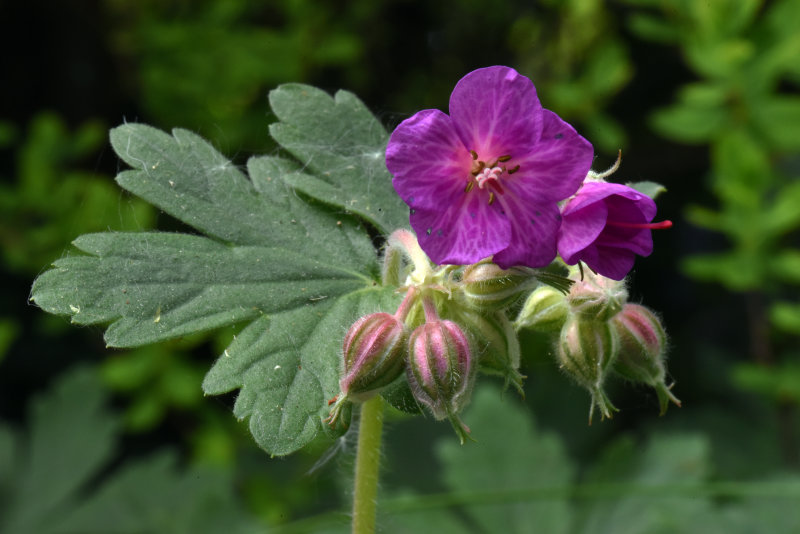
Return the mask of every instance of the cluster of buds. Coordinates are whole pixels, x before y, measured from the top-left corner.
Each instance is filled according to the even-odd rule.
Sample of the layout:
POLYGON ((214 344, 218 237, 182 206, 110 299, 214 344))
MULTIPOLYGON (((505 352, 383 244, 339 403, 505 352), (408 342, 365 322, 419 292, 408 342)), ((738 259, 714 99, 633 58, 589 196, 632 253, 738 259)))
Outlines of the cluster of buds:
POLYGON ((383 268, 384 283, 401 287, 406 294, 395 313, 376 312, 360 318, 349 328, 343 343, 341 380, 327 422, 333 427, 341 418, 342 410, 352 403, 362 402, 404 380, 417 405, 438 420, 448 419, 463 444, 471 433, 459 415, 469 401, 477 371, 501 376, 521 393, 523 377, 519 372, 520 352, 517 330, 527 327, 550 334, 555 340, 555 351, 560 367, 591 394, 590 423, 596 409, 604 419, 617 410, 605 392, 606 380, 613 372, 633 382, 648 384, 656 390, 663 414, 670 402, 681 404, 666 385, 665 354, 666 336, 658 318, 644 307, 628 303, 626 284, 590 271, 584 273, 580 264, 572 267, 568 278, 522 266, 505 270, 488 260, 465 266, 434 266, 419 247, 412 233, 400 230, 390 236, 383 268), (509 310, 520 310, 515 322, 508 320, 509 310), (525 303, 517 304, 526 293, 525 303))
MULTIPOLYGON (((605 393, 604 386, 609 375, 613 372, 632 382, 645 384, 655 389, 659 401, 661 414, 665 413, 670 401, 679 406, 680 402, 671 392, 671 385, 667 387, 665 365, 666 337, 662 324, 655 314, 643 306, 627 302, 627 291, 623 282, 613 280, 592 272, 581 273, 580 280, 574 283, 568 293, 564 294, 550 287, 539 287, 531 293, 525 302, 515 323, 516 328, 529 328, 552 335, 558 334, 555 351, 560 367, 577 382, 588 390, 592 399, 589 416, 590 423, 596 408, 603 418, 611 417, 616 408, 605 393)), ((571 275, 577 279, 579 267, 572 269, 571 275)))
POLYGON ((504 270, 487 261, 463 267, 435 267, 420 250, 412 234, 399 230, 390 237, 384 265, 384 278, 402 287, 407 294, 394 314, 379 312, 360 317, 348 330, 343 343, 341 376, 338 395, 331 401, 332 407, 326 421, 332 426, 340 420, 343 409, 351 403, 365 401, 393 384, 404 375, 412 395, 419 405, 439 420, 448 419, 462 443, 469 438, 469 428, 461 420, 460 413, 469 402, 477 370, 500 375, 521 392, 523 376, 519 373, 520 353, 516 330, 503 311, 518 301, 523 294, 537 285, 537 272, 527 268, 504 270), (401 278, 404 264, 398 250, 412 263, 414 270, 401 278))

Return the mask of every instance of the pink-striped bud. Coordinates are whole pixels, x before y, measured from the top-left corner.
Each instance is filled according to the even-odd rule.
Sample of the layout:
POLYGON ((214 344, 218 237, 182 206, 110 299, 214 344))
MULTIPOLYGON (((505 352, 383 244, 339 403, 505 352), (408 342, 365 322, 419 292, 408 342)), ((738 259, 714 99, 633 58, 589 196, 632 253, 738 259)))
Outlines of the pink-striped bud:
POLYGON ((360 318, 349 329, 344 339, 343 345, 344 371, 339 383, 342 394, 351 400, 364 401, 398 378, 403 370, 406 351, 406 330, 403 322, 390 314, 381 312, 368 315, 360 318))
POLYGON ((566 298, 573 313, 579 314, 588 320, 599 321, 605 321, 610 319, 620 311, 627 300, 628 294, 624 282, 613 280, 591 272, 585 272, 582 280, 574 282, 566 298))
POLYGON ((570 320, 563 327, 556 351, 562 369, 590 392, 592 399, 589 416, 590 424, 595 407, 599 409, 603 418, 610 418, 616 409, 604 392, 604 384, 609 368, 617 355, 617 343, 609 324, 605 321, 591 321, 583 320, 578 317, 570 320))
POLYGON ((409 360, 407 370, 408 381, 415 398, 430 409, 436 419, 449 418, 462 443, 469 437, 469 429, 458 419, 458 414, 469 401, 474 375, 472 355, 467 337, 459 325, 449 320, 434 320, 421 325, 412 332, 409 338, 409 360))
POLYGON ((665 413, 670 401, 680 406, 680 402, 670 391, 671 386, 666 386, 665 350, 666 335, 660 320, 648 309, 638 304, 626 304, 620 313, 613 318, 612 324, 620 345, 619 355, 614 364, 614 370, 628 380, 647 384, 655 389, 659 399, 661 414, 665 413))

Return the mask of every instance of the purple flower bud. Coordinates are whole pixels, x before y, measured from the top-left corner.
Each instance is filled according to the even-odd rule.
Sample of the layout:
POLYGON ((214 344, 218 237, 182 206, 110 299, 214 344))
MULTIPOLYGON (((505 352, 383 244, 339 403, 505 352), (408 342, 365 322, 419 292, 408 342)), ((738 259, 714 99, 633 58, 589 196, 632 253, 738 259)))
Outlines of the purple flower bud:
POLYGON ((536 278, 524 269, 513 267, 507 270, 502 269, 494 263, 482 262, 468 266, 464 269, 461 284, 461 289, 467 305, 482 312, 490 312, 502 310, 517 301, 523 291, 534 286, 537 282, 536 278))
POLYGON ((580 315, 587 320, 607 321, 620 312, 628 297, 628 293, 624 283, 590 272, 585 272, 582 280, 576 281, 570 289, 567 298, 571 311, 580 315))
POLYGON ((671 228, 672 222, 651 223, 656 213, 656 205, 651 198, 627 186, 603 182, 586 182, 575 196, 562 207, 562 220, 558 235, 558 252, 567 264, 573 265, 580 261, 586 263, 594 271, 614 280, 622 280, 632 268, 636 255, 649 256, 653 248, 651 229, 671 228))
POLYGON ((530 328, 541 332, 552 333, 559 332, 568 318, 569 310, 565 295, 551 286, 543 285, 534 290, 527 298, 515 322, 515 328, 530 328))
POLYGON ((603 418, 611 418, 612 412, 617 410, 605 394, 603 387, 608 370, 617 355, 617 341, 607 321, 588 321, 573 316, 563 327, 556 351, 561 368, 581 385, 588 389, 592 397, 589 416, 590 425, 595 407, 599 409, 603 418))
POLYGON ((409 360, 407 370, 408 381, 415 398, 430 409, 436 419, 449 418, 462 443, 468 438, 469 429, 458 419, 458 414, 468 402, 474 377, 472 355, 467 337, 459 325, 449 320, 434 320, 421 325, 414 330, 409 337, 409 360))
POLYGON ((665 413, 670 401, 680 406, 680 401, 670 392, 671 386, 666 386, 665 351, 666 335, 659 319, 648 309, 640 305, 626 304, 621 312, 613 319, 612 324, 620 344, 619 356, 614 363, 614 370, 624 377, 632 381, 647 384, 655 389, 659 399, 661 415, 665 413))
POLYGON ((343 344, 344 370, 340 383, 341 394, 351 400, 364 401, 398 378, 403 370, 406 351, 406 330, 402 321, 390 314, 381 312, 368 315, 360 318, 352 325, 345 336, 343 344))

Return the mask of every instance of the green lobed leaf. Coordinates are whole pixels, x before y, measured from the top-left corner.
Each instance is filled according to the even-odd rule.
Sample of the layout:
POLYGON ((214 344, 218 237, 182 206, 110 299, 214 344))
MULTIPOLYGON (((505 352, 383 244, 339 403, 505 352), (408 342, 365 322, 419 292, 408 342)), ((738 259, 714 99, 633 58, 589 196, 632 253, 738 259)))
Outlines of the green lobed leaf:
POLYGON ((339 91, 332 97, 320 89, 300 84, 285 84, 270 92, 269 99, 273 110, 280 122, 270 125, 270 134, 301 163, 303 171, 286 176, 286 182, 297 190, 317 199, 361 216, 368 220, 386 235, 396 229, 408 226, 408 209, 392 188, 391 176, 385 166, 385 148, 389 138, 385 129, 356 96, 346 91, 339 91))
MULTIPOLYGON (((359 314, 385 309, 384 304, 396 306, 397 295, 378 286, 379 271, 375 247, 363 226, 349 214, 299 194, 285 182, 302 173, 297 162, 279 157, 252 157, 247 165, 249 178, 201 138, 184 130, 174 130, 172 136, 148 126, 132 124, 113 129, 111 139, 116 152, 135 169, 121 172, 117 179, 120 185, 209 236, 165 233, 105 233, 84 235, 73 242, 82 254, 71 254, 61 259, 35 281, 31 297, 43 310, 70 316, 76 324, 111 323, 104 336, 109 346, 136 346, 245 321, 254 320, 232 344, 204 382, 206 391, 219 393, 242 387, 234 412, 240 418, 248 417, 256 440, 272 454, 287 454, 305 445, 319 431, 327 400, 338 394, 338 375, 342 335, 359 314), (258 382, 267 370, 271 373, 265 383, 258 382), (275 368, 286 371, 275 377, 275 368)), ((352 111, 358 124, 369 122, 352 102, 338 111, 352 111)), ((147 418, 154 406, 140 406, 147 418)), ((387 178, 388 194, 398 201, 387 178)), ((363 144, 367 140, 349 136, 363 144)), ((361 168, 355 171, 373 176, 361 168)))
POLYGON ((146 125, 125 125, 111 131, 112 143, 122 159, 141 170, 123 171, 118 177, 119 184, 213 237, 232 241, 237 247, 199 236, 159 233, 122 234, 118 233, 87 234, 73 243, 90 256, 72 255, 59 260, 33 283, 32 300, 49 312, 72 316, 73 323, 90 324, 114 321, 105 336, 110 346, 134 346, 222 326, 343 294, 369 284, 378 271, 374 248, 364 229, 350 217, 333 214, 304 202, 282 182, 282 173, 292 168, 291 163, 274 158, 254 158, 248 164, 253 183, 202 139, 188 132, 176 129, 173 137, 146 125))
POLYGON ((402 298, 391 289, 375 286, 350 293, 336 300, 331 299, 272 316, 263 316, 244 329, 218 359, 202 383, 206 394, 218 394, 241 388, 234 407, 234 414, 240 419, 249 419, 250 430, 260 446, 272 455, 286 455, 302 447, 314 438, 324 424, 321 420, 327 416, 328 401, 339 393, 338 381, 341 362, 341 344, 345 331, 359 316, 376 311, 396 308, 402 298))
POLYGON ((85 235, 77 239, 74 245, 91 256, 70 256, 54 262, 54 268, 40 276, 34 283, 31 297, 39 306, 52 313, 71 315, 75 324, 93 324, 113 321, 104 336, 109 346, 132 347, 255 318, 264 313, 274 313, 326 298, 332 298, 371 284, 365 275, 337 267, 335 263, 311 259, 313 254, 272 247, 233 247, 200 236, 162 233, 103 233, 85 235))

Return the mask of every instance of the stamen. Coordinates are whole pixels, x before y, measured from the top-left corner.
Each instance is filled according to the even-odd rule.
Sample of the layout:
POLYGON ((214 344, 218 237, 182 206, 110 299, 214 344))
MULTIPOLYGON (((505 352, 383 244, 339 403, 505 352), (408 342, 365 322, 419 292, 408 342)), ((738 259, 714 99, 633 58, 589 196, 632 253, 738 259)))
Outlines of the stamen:
POLYGON ((655 223, 637 223, 621 222, 607 221, 606 224, 610 226, 614 226, 626 228, 649 229, 667 229, 672 227, 673 225, 672 221, 668 220, 655 223))
POLYGON ((473 166, 471 173, 474 176, 476 176, 482 172, 486 167, 486 165, 484 161, 478 160, 473 166))
POLYGON ((519 170, 520 166, 521 165, 517 165, 514 167, 506 171, 509 175, 512 174, 513 174, 519 170))
POLYGON ((490 192, 489 195, 488 204, 491 205, 492 205, 495 199, 495 197, 494 192, 490 192))
POLYGON ((475 184, 475 181, 471 180, 470 180, 465 188, 464 192, 467 193, 469 193, 473 188, 475 184))
POLYGON ((472 150, 469 151, 473 160, 477 160, 478 159, 478 155, 476 151, 472 150))
POLYGON ((499 162, 506 162, 510 160, 512 156, 510 155, 504 155, 497 158, 498 163, 499 162))

